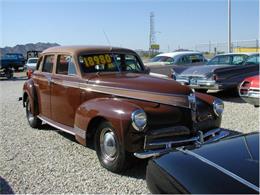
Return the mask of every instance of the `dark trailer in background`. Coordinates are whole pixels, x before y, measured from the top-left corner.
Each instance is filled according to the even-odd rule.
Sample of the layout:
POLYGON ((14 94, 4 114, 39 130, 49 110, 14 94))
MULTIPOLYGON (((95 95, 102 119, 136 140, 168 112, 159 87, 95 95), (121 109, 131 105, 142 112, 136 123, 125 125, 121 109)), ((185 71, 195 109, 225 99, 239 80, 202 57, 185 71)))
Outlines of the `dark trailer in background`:
POLYGON ((32 50, 31 51, 27 51, 27 57, 26 55, 28 61, 29 58, 35 58, 39 57, 39 54, 43 51, 32 50))

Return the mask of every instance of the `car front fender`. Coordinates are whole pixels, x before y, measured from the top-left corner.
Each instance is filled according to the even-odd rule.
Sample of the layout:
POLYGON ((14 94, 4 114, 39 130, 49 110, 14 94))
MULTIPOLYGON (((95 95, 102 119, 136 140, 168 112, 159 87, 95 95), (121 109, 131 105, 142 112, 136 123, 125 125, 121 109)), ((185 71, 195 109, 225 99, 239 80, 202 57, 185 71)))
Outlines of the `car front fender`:
POLYGON ((98 118, 105 120, 111 123, 114 128, 115 129, 121 144, 124 144, 124 136, 128 131, 131 120, 131 115, 133 111, 137 109, 141 109, 140 107, 123 99, 117 98, 98 98, 87 101, 80 105, 76 112, 74 128, 75 128, 81 131, 85 131, 87 136, 88 133, 96 133, 94 132, 90 132, 91 130, 89 127, 91 126, 91 122, 98 118))
POLYGON ((34 83, 32 79, 30 79, 24 83, 23 90, 23 105, 25 108, 25 103, 27 98, 29 98, 29 100, 32 104, 31 107, 31 111, 33 114, 35 116, 39 114, 38 105, 38 101, 37 96, 36 89, 34 85, 34 83))

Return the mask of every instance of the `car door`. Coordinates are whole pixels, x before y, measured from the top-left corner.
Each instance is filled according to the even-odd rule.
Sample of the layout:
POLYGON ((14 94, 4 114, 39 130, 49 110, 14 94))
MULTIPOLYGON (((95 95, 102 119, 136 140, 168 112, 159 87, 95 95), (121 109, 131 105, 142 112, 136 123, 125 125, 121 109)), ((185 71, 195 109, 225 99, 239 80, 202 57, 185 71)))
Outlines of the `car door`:
POLYGON ((51 80, 53 69, 55 59, 55 55, 51 54, 50 55, 46 55, 39 60, 39 65, 38 63, 39 70, 35 71, 33 78, 35 85, 37 93, 38 98, 39 112, 40 115, 48 118, 51 119, 51 109, 50 105, 51 101, 50 97, 51 91, 51 80))
POLYGON ((56 122, 72 127, 74 126, 75 113, 77 109, 80 104, 80 92, 79 83, 82 81, 79 75, 76 67, 71 55, 66 54, 59 54, 57 57, 57 61, 54 74, 52 78, 51 95, 51 105, 52 119, 56 122))

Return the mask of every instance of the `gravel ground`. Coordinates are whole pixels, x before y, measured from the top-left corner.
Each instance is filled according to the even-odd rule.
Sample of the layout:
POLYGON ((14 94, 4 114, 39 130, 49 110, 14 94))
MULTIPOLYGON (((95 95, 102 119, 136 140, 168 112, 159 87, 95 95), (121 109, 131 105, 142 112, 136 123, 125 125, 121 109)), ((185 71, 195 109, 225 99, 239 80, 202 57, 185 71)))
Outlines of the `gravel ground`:
MULTIPOLYGON (((20 102, 16 100, 21 96, 24 80, 17 79, 12 81, 0 81, 1 128, 0 135, 0 176, 2 192, 5 186, 5 192, 24 193, 149 193, 145 181, 145 172, 146 162, 144 161, 122 174, 115 174, 108 171, 101 167, 96 156, 95 151, 90 148, 82 146, 76 142, 72 136, 62 133, 47 125, 42 130, 37 130, 30 128, 26 121, 25 112, 20 102), (4 180, 10 185, 10 190, 4 184, 4 180)), ((224 113, 222 127, 237 131, 246 132, 257 131, 259 128, 259 110, 248 104, 244 103, 238 98, 229 98, 224 94, 213 94, 225 99, 225 111, 224 113)))

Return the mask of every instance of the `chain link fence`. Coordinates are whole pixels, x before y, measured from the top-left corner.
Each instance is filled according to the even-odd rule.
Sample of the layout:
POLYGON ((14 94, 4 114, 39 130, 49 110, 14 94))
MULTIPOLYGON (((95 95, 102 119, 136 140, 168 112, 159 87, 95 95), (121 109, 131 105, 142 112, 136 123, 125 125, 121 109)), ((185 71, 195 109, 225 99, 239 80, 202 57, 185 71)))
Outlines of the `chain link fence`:
MULTIPOLYGON (((194 51, 198 51, 210 54, 216 54, 227 53, 228 49, 228 43, 226 42, 216 42, 214 43, 209 41, 208 43, 204 43, 195 45, 194 49, 196 50, 194 51)), ((251 40, 240 40, 232 42, 231 48, 232 46, 232 52, 259 52, 259 45, 260 47, 259 39, 255 39, 251 40)))

